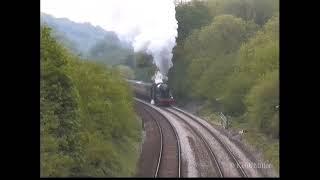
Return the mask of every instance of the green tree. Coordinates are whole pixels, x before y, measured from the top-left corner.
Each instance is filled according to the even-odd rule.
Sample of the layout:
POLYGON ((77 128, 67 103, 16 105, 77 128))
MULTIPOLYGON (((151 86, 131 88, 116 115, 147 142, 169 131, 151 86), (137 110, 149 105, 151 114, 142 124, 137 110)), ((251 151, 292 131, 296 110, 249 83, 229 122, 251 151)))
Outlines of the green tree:
MULTIPOLYGON (((231 117, 234 127, 240 128, 249 128, 248 140, 258 148, 263 150, 264 154, 273 164, 277 169, 279 160, 278 155, 279 115, 279 14, 278 0, 210 0, 201 2, 208 10, 209 23, 205 23, 194 28, 190 26, 180 26, 183 22, 199 20, 189 16, 181 11, 177 11, 177 17, 183 16, 178 19, 180 28, 178 33, 182 40, 178 40, 173 52, 173 67, 169 72, 169 83, 177 102, 183 104, 195 102, 201 102, 205 105, 201 108, 201 112, 210 112, 207 115, 216 117, 211 113, 222 112, 231 117)), ((191 2, 177 6, 181 8, 190 6, 191 2)))
POLYGON ((207 6, 206 7, 206 2, 197 0, 193 0, 187 3, 183 3, 176 6, 176 18, 178 22, 178 37, 177 41, 179 42, 184 40, 194 29, 197 29, 205 25, 209 24, 212 18, 209 13, 209 10, 207 6))
POLYGON ((192 0, 194 1, 181 3, 176 6, 176 18, 178 22, 178 33, 177 44, 173 50, 173 56, 172 61, 174 65, 169 71, 168 75, 169 79, 169 83, 170 87, 172 87, 174 95, 180 100, 187 99, 191 91, 185 89, 190 89, 190 81, 188 80, 181 81, 181 78, 185 78, 188 73, 187 68, 190 62, 193 57, 185 57, 188 56, 192 56, 192 52, 185 56, 185 52, 188 52, 187 48, 193 51, 197 51, 193 49, 202 49, 194 47, 198 45, 197 38, 197 31, 202 27, 207 25, 211 23, 212 17, 209 12, 208 3, 204 1, 192 0), (189 41, 189 45, 185 45, 184 42, 187 37, 192 39, 195 41, 189 41))
POLYGON ((273 138, 279 138, 279 111, 278 107, 279 103, 279 70, 274 70, 276 71, 269 72, 260 78, 256 84, 250 91, 246 97, 245 101, 248 107, 248 111, 250 119, 252 125, 262 130, 266 134, 273 138))
MULTIPOLYGON (((255 36, 241 46, 238 53, 237 58, 233 66, 232 73, 226 78, 225 85, 225 93, 224 97, 233 101, 233 107, 239 107, 237 115, 243 114, 246 110, 243 100, 246 95, 251 88, 256 82, 258 78, 265 75, 267 73, 279 69, 279 51, 278 26, 279 22, 277 17, 272 17, 265 25, 263 29, 257 32, 255 36)), ((235 108, 231 108, 230 111, 234 112, 235 108)))
POLYGON ((41 176, 55 176, 59 177, 72 176, 127 176, 134 175, 138 154, 137 144, 141 141, 140 136, 140 130, 141 126, 134 113, 133 106, 132 93, 127 83, 123 79, 118 70, 108 68, 103 65, 82 60, 78 56, 74 55, 69 52, 51 36, 51 30, 45 26, 41 26, 41 43, 40 56, 41 60, 40 97, 40 154, 41 176))
POLYGON ((127 79, 134 79, 135 77, 134 72, 130 67, 123 65, 118 65, 116 68, 122 77, 126 78, 127 79))
POLYGON ((81 160, 81 148, 78 141, 79 135, 80 123, 78 115, 79 111, 78 105, 79 101, 76 89, 74 89, 72 80, 66 75, 64 69, 67 65, 68 52, 63 48, 50 36, 50 29, 46 27, 41 27, 41 52, 40 56, 41 64, 41 77, 40 81, 41 85, 40 98, 41 111, 40 116, 41 132, 41 154, 43 159, 48 161, 42 162, 42 175, 55 176, 66 175, 66 171, 72 171, 81 160), (63 168, 63 171, 59 171, 62 169, 51 169, 55 167, 55 163, 59 168, 63 168), (52 160, 51 164, 47 163, 52 160))
POLYGON ((188 69, 188 79, 190 80, 192 93, 190 93, 196 97, 205 97, 213 101, 217 98, 223 96, 222 92, 225 92, 225 88, 224 84, 228 74, 232 73, 232 69, 235 59, 235 55, 241 44, 249 38, 257 28, 252 22, 246 22, 240 19, 230 15, 223 15, 215 17, 212 24, 204 27, 199 31, 195 31, 187 38, 185 43, 186 59, 190 59, 190 63, 188 69), (194 42, 196 45, 193 46, 194 42))
POLYGON ((147 54, 142 52, 138 52, 134 54, 134 62, 135 66, 134 71, 135 75, 135 79, 144 81, 149 82, 151 81, 151 77, 153 76, 157 69, 156 65, 153 63, 153 59, 152 55, 147 54))
POLYGON ((207 0, 209 11, 212 17, 213 17, 224 14, 228 14, 241 18, 246 21, 253 21, 260 26, 262 26, 272 17, 274 13, 279 11, 279 0, 227 0, 229 1, 221 0, 207 0))
POLYGON ((89 58, 97 62, 99 62, 103 63, 107 65, 115 65, 124 64, 128 63, 128 58, 132 57, 133 53, 134 52, 130 49, 123 47, 122 46, 119 40, 115 37, 107 37, 97 42, 89 51, 89 58))

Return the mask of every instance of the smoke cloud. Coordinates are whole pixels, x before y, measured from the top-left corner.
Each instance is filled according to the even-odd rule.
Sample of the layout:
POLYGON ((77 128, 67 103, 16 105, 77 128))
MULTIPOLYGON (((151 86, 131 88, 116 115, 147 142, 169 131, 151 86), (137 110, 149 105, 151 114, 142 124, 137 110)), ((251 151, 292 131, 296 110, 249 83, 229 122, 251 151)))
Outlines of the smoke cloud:
POLYGON ((126 5, 126 13, 122 14, 123 8, 119 9, 121 13, 115 15, 114 17, 119 22, 116 26, 117 32, 122 40, 130 41, 136 52, 145 52, 153 56, 153 61, 163 76, 155 75, 155 77, 166 77, 169 70, 173 65, 171 60, 173 55, 172 50, 176 43, 178 23, 175 17, 175 6, 173 0, 139 0, 135 1, 129 0, 128 3, 134 3, 130 5, 126 5), (138 2, 139 6, 133 5, 138 2))
POLYGON ((66 0, 41 0, 41 10, 57 17, 67 17, 76 22, 89 22, 94 25, 98 25, 107 30, 115 31, 121 40, 130 42, 136 52, 141 51, 153 56, 153 61, 156 65, 163 76, 167 75, 168 71, 173 65, 171 61, 172 57, 172 50, 176 43, 178 23, 175 17, 175 7, 174 0, 66 0))

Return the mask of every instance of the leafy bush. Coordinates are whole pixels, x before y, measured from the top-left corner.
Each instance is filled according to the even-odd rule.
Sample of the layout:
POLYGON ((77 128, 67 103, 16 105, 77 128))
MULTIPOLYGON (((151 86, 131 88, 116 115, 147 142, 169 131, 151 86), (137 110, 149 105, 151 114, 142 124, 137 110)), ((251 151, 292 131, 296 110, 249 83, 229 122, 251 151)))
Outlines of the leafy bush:
POLYGON ((255 125, 265 133, 273 137, 274 138, 278 138, 279 132, 279 112, 277 108, 279 104, 279 74, 278 70, 268 73, 259 80, 257 84, 253 87, 249 93, 246 98, 246 103, 248 107, 249 116, 251 121, 255 125))
POLYGON ((220 111, 226 114, 232 121, 234 127, 241 124, 241 128, 249 129, 249 142, 263 152, 266 158, 270 160, 277 169, 279 160, 279 145, 278 141, 279 133, 279 44, 279 0, 208 0, 201 1, 202 7, 194 6, 192 2, 180 4, 177 8, 176 15, 179 27, 177 45, 173 52, 173 67, 169 73, 169 84, 177 101, 181 104, 185 102, 202 102, 203 106, 199 113, 213 120, 220 111), (195 12, 206 9, 202 14, 207 14, 205 18, 201 16, 192 16, 185 11, 192 9, 195 12), (190 21, 203 22, 194 27, 190 21), (190 22, 190 27, 184 24, 190 22))
MULTIPOLYGON (((240 117, 246 114, 249 114, 247 121, 267 135, 271 137, 277 137, 277 116, 254 108, 252 104, 261 103, 258 99, 267 95, 256 89, 260 86, 268 86, 262 83, 271 83, 268 74, 279 70, 279 17, 277 0, 262 0, 258 2, 251 0, 246 1, 236 0, 224 1, 216 0, 202 2, 209 10, 209 16, 211 16, 211 21, 195 27, 190 30, 185 26, 180 27, 180 31, 184 32, 189 31, 188 35, 179 40, 177 46, 174 50, 174 54, 173 59, 174 65, 169 74, 169 83, 172 88, 177 101, 196 100, 209 101, 213 109, 218 109, 228 115, 235 117, 240 117), (267 113, 266 117, 260 117, 263 119, 257 120, 259 113, 267 113)), ((192 21, 201 17, 194 16, 194 19, 186 16, 183 9, 197 8, 202 9, 197 6, 192 6, 192 2, 178 5, 177 17, 180 17, 181 21, 178 20, 179 25, 185 23, 185 20, 192 21)), ((272 102, 266 101, 259 105, 273 106, 272 102)), ((274 101, 278 97, 275 95, 269 97, 274 101)), ((271 77, 277 79, 279 75, 275 74, 271 77)), ((272 93, 276 93, 277 86, 275 86, 272 93)))
POLYGON ((135 165, 138 155, 137 145, 140 141, 140 126, 133 109, 132 95, 126 83, 121 77, 118 71, 107 68, 103 65, 96 64, 81 60, 77 57, 69 52, 59 44, 51 36, 49 27, 41 26, 41 74, 40 103, 41 107, 40 116, 40 133, 41 146, 40 150, 41 160, 41 176, 129 176, 135 174, 135 165), (129 162, 123 161, 123 158, 129 159, 129 162))

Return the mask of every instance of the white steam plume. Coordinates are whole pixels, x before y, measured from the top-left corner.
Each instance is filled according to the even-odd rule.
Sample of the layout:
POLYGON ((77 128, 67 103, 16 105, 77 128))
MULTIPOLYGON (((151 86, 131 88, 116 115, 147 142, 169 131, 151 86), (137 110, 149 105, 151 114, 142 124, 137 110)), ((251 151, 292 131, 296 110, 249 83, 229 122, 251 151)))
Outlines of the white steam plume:
MULTIPOLYGON (((173 55, 172 50, 176 43, 178 23, 175 17, 175 5, 173 0, 134 0, 136 1, 128 0, 126 7, 126 14, 118 14, 114 16, 120 22, 116 25, 117 31, 121 39, 124 39, 131 42, 134 48, 135 52, 142 51, 153 56, 153 61, 156 65, 162 75, 156 77, 166 77, 169 70, 173 65, 171 60, 173 55), (139 6, 136 5, 138 2, 139 6)), ((123 8, 119 8, 120 12, 124 10, 123 8)))
POLYGON ((153 60, 163 76, 166 76, 172 64, 171 60, 172 56, 172 50, 176 43, 177 32, 178 24, 175 18, 175 0, 66 0, 41 0, 41 12, 44 12, 55 15, 57 17, 67 17, 76 22, 89 22, 94 25, 98 25, 107 30, 115 31, 121 39, 131 42, 135 51, 143 51, 153 56, 153 60))

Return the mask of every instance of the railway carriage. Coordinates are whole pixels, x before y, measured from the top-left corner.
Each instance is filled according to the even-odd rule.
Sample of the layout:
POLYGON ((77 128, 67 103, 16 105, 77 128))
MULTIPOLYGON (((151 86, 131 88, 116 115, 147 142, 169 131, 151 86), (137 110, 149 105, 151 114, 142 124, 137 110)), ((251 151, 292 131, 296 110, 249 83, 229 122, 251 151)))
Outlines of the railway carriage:
POLYGON ((175 101, 173 97, 167 84, 165 83, 148 83, 140 81, 128 80, 127 81, 129 82, 135 93, 136 97, 146 100, 159 106, 167 106, 171 105, 175 103, 175 101))

